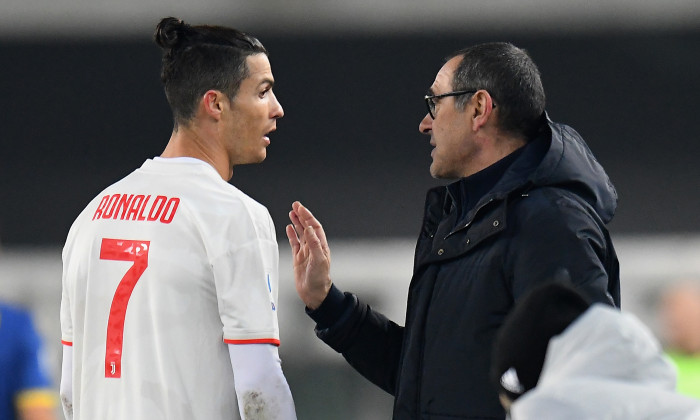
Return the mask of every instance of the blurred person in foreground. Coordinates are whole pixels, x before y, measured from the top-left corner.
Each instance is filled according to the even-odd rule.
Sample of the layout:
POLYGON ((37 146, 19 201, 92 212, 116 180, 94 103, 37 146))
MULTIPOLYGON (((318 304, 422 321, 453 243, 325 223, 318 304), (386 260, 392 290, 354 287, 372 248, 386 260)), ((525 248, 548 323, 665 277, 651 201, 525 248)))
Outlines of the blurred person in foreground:
POLYGON ((661 346, 649 329, 634 316, 600 304, 591 304, 583 295, 567 283, 551 283, 535 288, 519 302, 507 318, 494 343, 492 379, 498 386, 501 400, 513 420, 565 419, 570 420, 662 420, 700 420, 700 401, 675 393, 675 370, 663 353, 661 346))
POLYGON ((44 362, 45 357, 42 340, 35 328, 31 315, 28 311, 20 306, 0 301, 0 420, 52 420, 56 419, 55 413, 58 405, 57 395, 53 388, 47 369, 44 362))
POLYGON ((165 18, 156 26, 155 41, 163 50, 161 77, 174 118, 174 130, 161 156, 146 160, 142 167, 103 191, 83 210, 71 228, 63 252, 63 287, 61 318, 64 351, 61 396, 67 418, 88 420, 231 419, 239 414, 244 419, 294 419, 296 415, 292 397, 278 357, 279 334, 277 314, 278 252, 274 227, 267 209, 228 183, 236 165, 262 162, 282 109, 272 90, 274 81, 266 48, 257 39, 232 28, 213 26, 192 26, 174 18, 165 18))
POLYGON ((671 286, 663 293, 660 303, 661 327, 661 334, 667 354, 673 362, 678 372, 678 383, 677 388, 680 393, 700 399, 700 280, 682 280, 671 286))
POLYGON ((413 277, 409 286, 405 327, 395 324, 350 293, 342 293, 331 280, 331 257, 325 233, 319 221, 301 203, 293 203, 287 234, 292 249, 296 288, 316 326, 316 335, 341 354, 359 373, 395 397, 393 419, 448 418, 504 419, 505 414, 489 376, 492 341, 504 318, 523 294, 544 279, 570 276, 590 299, 619 307, 620 297, 618 260, 605 224, 612 219, 617 201, 615 189, 581 137, 570 127, 550 121, 545 113, 545 94, 536 65, 525 51, 508 43, 486 43, 453 53, 440 69, 425 99, 428 110, 418 129, 430 137, 432 177, 457 181, 428 191, 422 225, 415 252, 413 277))

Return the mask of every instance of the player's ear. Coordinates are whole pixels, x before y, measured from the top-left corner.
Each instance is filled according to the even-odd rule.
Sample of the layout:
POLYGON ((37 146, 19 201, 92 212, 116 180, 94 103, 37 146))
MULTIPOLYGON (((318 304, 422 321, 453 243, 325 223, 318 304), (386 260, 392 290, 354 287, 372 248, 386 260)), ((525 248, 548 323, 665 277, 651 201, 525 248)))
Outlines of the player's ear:
POLYGON ((229 105, 229 101, 227 96, 220 91, 216 90, 209 90, 202 95, 201 105, 206 114, 218 120, 221 116, 224 107, 229 105))

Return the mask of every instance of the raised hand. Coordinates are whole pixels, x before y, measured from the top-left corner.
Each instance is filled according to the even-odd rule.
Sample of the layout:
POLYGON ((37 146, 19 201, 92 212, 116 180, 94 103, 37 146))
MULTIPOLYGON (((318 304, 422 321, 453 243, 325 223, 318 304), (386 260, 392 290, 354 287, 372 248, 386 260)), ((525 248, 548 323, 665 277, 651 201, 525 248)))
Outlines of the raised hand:
POLYGON ((286 233, 291 247, 296 290, 301 299, 309 309, 316 309, 323 301, 329 292, 332 282, 330 278, 330 251, 323 228, 320 223, 307 208, 297 201, 292 204, 292 211, 288 214, 292 223, 286 226, 286 233))

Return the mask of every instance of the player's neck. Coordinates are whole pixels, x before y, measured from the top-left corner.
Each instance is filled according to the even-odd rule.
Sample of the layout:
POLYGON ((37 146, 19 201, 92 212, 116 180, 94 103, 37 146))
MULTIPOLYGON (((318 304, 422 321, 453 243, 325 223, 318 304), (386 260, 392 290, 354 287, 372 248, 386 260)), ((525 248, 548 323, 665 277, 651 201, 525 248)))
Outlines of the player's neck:
POLYGON ((228 156, 225 151, 221 150, 220 143, 215 140, 212 136, 208 136, 196 127, 181 127, 176 130, 174 130, 169 141, 160 157, 170 158, 175 157, 192 157, 209 163, 219 174, 225 180, 229 180, 232 175, 232 171, 228 156))

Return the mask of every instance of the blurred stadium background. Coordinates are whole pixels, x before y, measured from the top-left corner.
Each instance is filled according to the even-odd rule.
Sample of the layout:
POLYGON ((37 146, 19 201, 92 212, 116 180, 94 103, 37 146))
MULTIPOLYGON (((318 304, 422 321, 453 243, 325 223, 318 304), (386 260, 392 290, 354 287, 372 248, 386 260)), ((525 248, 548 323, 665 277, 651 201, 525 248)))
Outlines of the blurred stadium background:
POLYGON ((334 253, 333 279, 343 288, 357 292, 398 322, 402 320, 412 260, 413 240, 419 228, 425 190, 441 183, 429 177, 429 142, 416 129, 425 112, 422 97, 446 55, 461 47, 482 41, 507 40, 527 49, 540 67, 548 96, 548 111, 554 120, 570 124, 583 135, 617 187, 620 198, 618 213, 610 228, 618 250, 623 278, 623 307, 656 328, 655 299, 661 289, 679 277, 700 277, 700 134, 697 99, 700 94, 700 4, 695 0, 597 0, 576 3, 557 0, 503 0, 483 3, 467 0, 364 0, 333 2, 314 0, 202 1, 4 0, 0 5, 0 106, 3 129, 0 140, 0 297, 30 306, 47 343, 49 366, 58 381, 60 358, 59 308, 61 271, 60 250, 72 220, 95 194, 162 150, 171 132, 171 119, 159 82, 159 51, 149 38, 159 18, 172 15, 193 23, 226 24, 255 34, 270 49, 277 94, 287 113, 272 136, 267 160, 261 165, 236 168, 232 183, 268 207, 277 225, 281 255, 280 321, 282 332, 281 355, 301 419, 390 419, 391 398, 359 377, 340 357, 317 341, 292 287, 289 252, 283 230, 292 200, 302 200, 324 221, 334 253))

